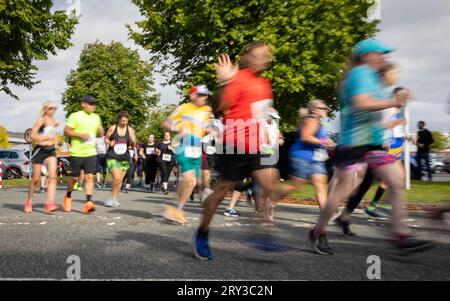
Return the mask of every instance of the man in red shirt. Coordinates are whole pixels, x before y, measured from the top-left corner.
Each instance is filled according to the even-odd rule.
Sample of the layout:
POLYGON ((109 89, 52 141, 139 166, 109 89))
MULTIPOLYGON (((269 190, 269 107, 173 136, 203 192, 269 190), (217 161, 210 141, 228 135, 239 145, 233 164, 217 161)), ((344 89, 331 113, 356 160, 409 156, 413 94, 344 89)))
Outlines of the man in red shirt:
POLYGON ((217 207, 222 202, 228 191, 232 190, 237 181, 241 181, 251 176, 257 181, 265 194, 272 200, 266 204, 265 217, 270 224, 273 220, 273 212, 276 200, 274 193, 274 188, 279 176, 278 170, 273 168, 273 164, 265 164, 264 159, 260 151, 260 126, 267 117, 267 109, 272 107, 273 101, 272 87, 269 81, 260 77, 260 73, 269 68, 272 60, 272 51, 267 44, 260 42, 253 42, 245 47, 240 57, 239 68, 230 62, 228 55, 222 55, 219 59, 219 63, 215 65, 218 78, 224 85, 220 98, 220 103, 217 110, 224 113, 223 122, 224 126, 223 145, 223 153, 219 152, 222 148, 216 144, 217 154, 216 169, 221 173, 221 179, 217 184, 214 192, 207 198, 201 224, 198 230, 194 233, 193 240, 194 255, 200 259, 213 259, 208 243, 208 228, 217 207))

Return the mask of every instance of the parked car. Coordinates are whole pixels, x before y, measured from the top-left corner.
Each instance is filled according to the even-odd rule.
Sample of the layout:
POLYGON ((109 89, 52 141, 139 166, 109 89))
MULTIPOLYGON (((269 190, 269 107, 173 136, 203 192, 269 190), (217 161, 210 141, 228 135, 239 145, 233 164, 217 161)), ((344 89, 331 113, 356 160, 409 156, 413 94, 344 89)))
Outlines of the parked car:
POLYGON ((447 157, 447 158, 443 160, 444 166, 444 171, 448 173, 450 173, 450 157, 447 157))
POLYGON ((436 174, 437 173, 441 173, 445 171, 444 161, 444 157, 432 157, 434 158, 430 158, 430 167, 432 171, 432 173, 436 174))
POLYGON ((0 152, 0 159, 2 162, 2 170, 4 179, 11 179, 25 177, 29 177, 29 159, 27 156, 25 151, 16 150, 10 149, 2 149, 0 152))

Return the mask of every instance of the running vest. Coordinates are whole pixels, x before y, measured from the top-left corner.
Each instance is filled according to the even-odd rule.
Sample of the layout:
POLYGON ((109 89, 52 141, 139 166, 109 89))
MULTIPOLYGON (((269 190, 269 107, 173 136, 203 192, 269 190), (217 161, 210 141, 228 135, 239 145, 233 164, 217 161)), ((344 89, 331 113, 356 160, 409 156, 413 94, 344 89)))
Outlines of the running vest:
POLYGON ((119 161, 130 161, 130 155, 128 149, 128 147, 130 143, 130 137, 128 127, 127 125, 126 130, 125 136, 119 136, 117 130, 118 126, 117 124, 113 133, 110 137, 111 142, 114 139, 115 143, 113 147, 109 147, 106 154, 107 154, 107 159, 113 159, 119 161))
MULTIPOLYGON (((39 128, 38 133, 39 136, 44 135, 56 135, 56 127, 52 126, 45 126, 45 124, 39 128)), ((34 149, 35 150, 39 148, 47 150, 55 150, 55 146, 54 145, 50 146, 42 146, 38 144, 37 144, 34 149)))
MULTIPOLYGON (((312 144, 305 142, 300 139, 301 135, 300 128, 296 134, 296 139, 290 149, 289 156, 295 158, 300 159, 311 162, 322 162, 328 160, 328 155, 326 149, 321 145, 316 144, 312 144)), ((319 139, 328 138, 322 125, 314 136, 314 137, 319 139)))

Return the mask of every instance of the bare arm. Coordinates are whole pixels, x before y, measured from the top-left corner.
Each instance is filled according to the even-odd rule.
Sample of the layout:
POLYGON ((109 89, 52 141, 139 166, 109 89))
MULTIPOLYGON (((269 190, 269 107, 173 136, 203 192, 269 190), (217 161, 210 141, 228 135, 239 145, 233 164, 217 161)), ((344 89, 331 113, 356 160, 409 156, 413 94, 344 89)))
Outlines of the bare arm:
POLYGON ((139 154, 142 158, 146 159, 146 154, 144 152, 144 148, 140 148, 139 153, 139 154))
POLYGON ((322 144, 322 141, 314 136, 317 132, 319 128, 320 124, 318 121, 312 118, 308 118, 304 120, 301 130, 301 134, 300 139, 305 142, 312 144, 322 144))
MULTIPOLYGON (((136 139, 135 130, 133 128, 129 128, 130 132, 130 143, 132 146, 136 145, 136 139)), ((137 155, 137 152, 136 153, 137 155)))
POLYGON ((105 139, 104 137, 105 144, 109 147, 113 147, 115 143, 113 139, 112 141, 110 138, 113 132, 114 132, 115 126, 111 126, 108 130, 106 134, 105 135, 105 139))
POLYGON ((105 134, 104 133, 103 127, 99 127, 97 133, 97 137, 101 137, 105 134))
POLYGON ((75 132, 73 128, 66 126, 64 130, 64 135, 70 138, 70 137, 74 137, 82 139, 84 141, 86 141, 90 139, 89 134, 85 133, 82 134, 80 133, 75 132))
POLYGON ((353 106, 357 109, 364 111, 377 111, 386 109, 394 107, 401 107, 405 105, 406 100, 402 101, 392 100, 386 100, 374 99, 371 94, 361 94, 357 95, 352 98, 353 104, 353 106))

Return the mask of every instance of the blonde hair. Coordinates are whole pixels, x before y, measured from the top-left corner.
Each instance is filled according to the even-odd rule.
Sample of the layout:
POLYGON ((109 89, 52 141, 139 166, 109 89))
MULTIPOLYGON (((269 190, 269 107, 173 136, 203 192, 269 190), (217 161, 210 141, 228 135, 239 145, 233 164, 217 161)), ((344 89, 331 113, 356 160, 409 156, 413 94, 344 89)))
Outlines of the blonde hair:
POLYGON ((312 110, 316 108, 317 108, 317 106, 321 104, 325 104, 325 101, 324 101, 320 99, 314 99, 316 100, 312 100, 308 103, 307 108, 301 108, 297 111, 298 113, 299 118, 302 119, 306 118, 308 116, 312 115, 312 110))
POLYGON ((39 118, 43 118, 45 115, 49 107, 56 107, 56 103, 53 101, 45 101, 42 106, 39 114, 39 118))

